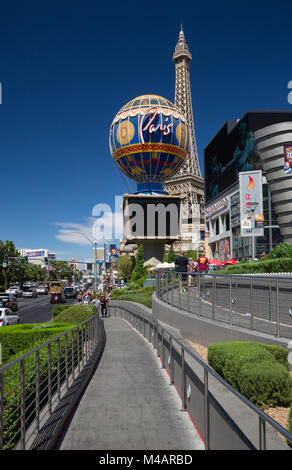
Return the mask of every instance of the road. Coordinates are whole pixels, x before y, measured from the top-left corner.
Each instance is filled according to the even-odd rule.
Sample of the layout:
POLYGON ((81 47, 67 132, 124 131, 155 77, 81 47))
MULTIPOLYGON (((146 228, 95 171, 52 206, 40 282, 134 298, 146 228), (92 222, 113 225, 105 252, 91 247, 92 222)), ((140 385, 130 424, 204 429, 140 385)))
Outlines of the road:
POLYGON ((17 301, 18 305, 19 323, 39 323, 50 322, 52 319, 52 308, 57 305, 75 304, 77 299, 67 299, 66 304, 50 304, 50 295, 40 295, 36 298, 18 298, 17 301))

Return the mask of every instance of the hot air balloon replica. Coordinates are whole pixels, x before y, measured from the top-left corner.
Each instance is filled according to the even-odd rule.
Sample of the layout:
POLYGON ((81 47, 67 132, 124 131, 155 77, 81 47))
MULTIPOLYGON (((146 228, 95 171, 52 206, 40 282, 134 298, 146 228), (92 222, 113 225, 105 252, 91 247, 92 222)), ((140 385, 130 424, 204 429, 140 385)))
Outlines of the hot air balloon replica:
POLYGON ((128 177, 137 182, 137 192, 152 194, 163 192, 163 183, 177 172, 184 162, 188 152, 188 136, 186 120, 177 108, 168 100, 156 95, 143 95, 132 100, 124 106, 116 115, 111 125, 109 142, 111 154, 118 168, 128 177))
POLYGON ((137 183, 137 190, 133 195, 125 194, 123 199, 124 233, 127 243, 143 243, 145 260, 147 256, 145 249, 161 262, 161 249, 165 242, 176 240, 180 237, 180 217, 182 206, 182 200, 180 196, 169 196, 164 189, 164 182, 176 174, 183 164, 187 156, 189 148, 189 134, 186 119, 174 104, 168 100, 158 95, 143 95, 133 99, 123 106, 114 118, 110 128, 109 143, 112 158, 122 173, 137 183), (153 204, 156 208, 158 215, 154 215, 155 220, 151 220, 150 208, 153 212, 153 204), (170 211, 170 206, 174 208, 173 203, 177 210, 170 211), (135 206, 135 218, 131 210, 135 206), (157 250, 159 244, 160 252, 159 257, 157 250), (141 212, 136 209, 141 206, 141 212), (161 214, 157 208, 159 204, 161 214), (135 234, 133 229, 135 225, 135 234))

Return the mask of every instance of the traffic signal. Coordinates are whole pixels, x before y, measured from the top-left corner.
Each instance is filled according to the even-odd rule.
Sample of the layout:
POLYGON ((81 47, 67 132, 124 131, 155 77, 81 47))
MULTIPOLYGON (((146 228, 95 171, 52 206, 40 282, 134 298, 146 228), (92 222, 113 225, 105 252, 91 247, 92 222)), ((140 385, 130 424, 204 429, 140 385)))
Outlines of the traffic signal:
POLYGON ((28 257, 26 255, 24 258, 25 263, 28 263, 28 257))
POLYGON ((46 256, 44 259, 44 264, 47 265, 48 265, 48 259, 46 256))

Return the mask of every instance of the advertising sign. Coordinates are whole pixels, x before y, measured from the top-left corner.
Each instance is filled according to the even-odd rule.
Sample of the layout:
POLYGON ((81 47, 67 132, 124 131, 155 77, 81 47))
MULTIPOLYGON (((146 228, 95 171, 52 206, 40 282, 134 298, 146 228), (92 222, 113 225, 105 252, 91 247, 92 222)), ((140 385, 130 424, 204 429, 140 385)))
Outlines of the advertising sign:
POLYGON ((284 144, 284 173, 292 175, 292 143, 288 143, 290 144, 284 144))
POLYGON ((44 251, 26 251, 26 256, 30 258, 37 257, 44 257, 45 255, 44 251))
MULTIPOLYGON (((246 113, 241 120, 235 121, 228 120, 206 147, 204 151, 205 196, 205 200, 206 204, 237 182, 238 178, 239 172, 253 171, 261 169, 259 150, 255 142, 254 133, 260 129, 283 122, 292 121, 292 112, 264 111, 255 111, 246 113)), ((291 156, 292 142, 286 146, 290 148, 290 158, 291 156)), ((288 174, 292 174, 289 168, 288 174)))
POLYGON ((253 235, 256 237, 261 237, 264 235, 263 224, 264 220, 262 194, 262 173, 260 169, 256 171, 244 172, 239 172, 240 205, 240 213, 241 237, 249 237, 253 235))

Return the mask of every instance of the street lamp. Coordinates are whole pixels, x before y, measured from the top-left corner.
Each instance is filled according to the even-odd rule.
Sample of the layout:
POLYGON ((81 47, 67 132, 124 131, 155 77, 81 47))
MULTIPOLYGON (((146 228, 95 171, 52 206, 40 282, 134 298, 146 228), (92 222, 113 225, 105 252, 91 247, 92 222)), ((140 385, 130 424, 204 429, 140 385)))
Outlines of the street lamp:
POLYGON ((255 222, 254 214, 257 207, 259 203, 257 202, 247 202, 246 205, 250 211, 252 215, 251 216, 251 221, 252 239, 252 259, 254 262, 255 256, 255 246, 254 242, 255 222))
POLYGON ((71 231, 66 233, 75 233, 82 235, 91 243, 94 248, 94 257, 95 259, 94 266, 95 286, 95 291, 97 294, 97 244, 96 240, 92 241, 87 235, 82 232, 76 231, 71 231))

